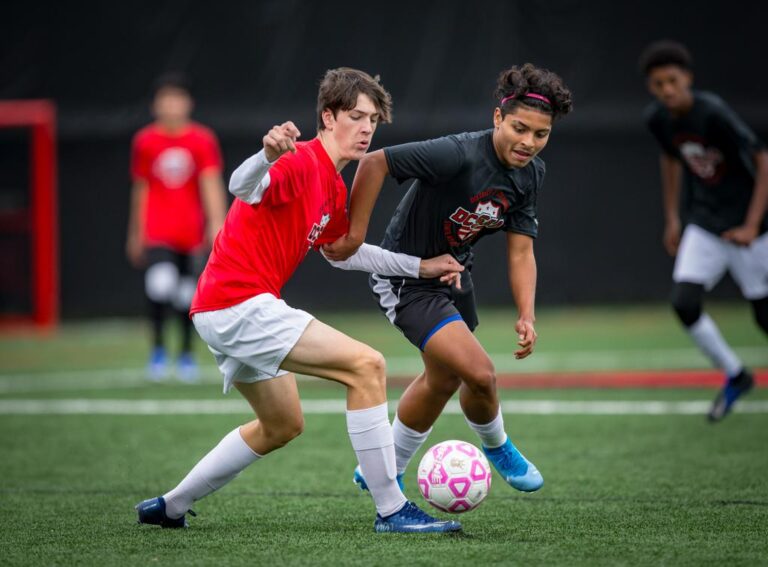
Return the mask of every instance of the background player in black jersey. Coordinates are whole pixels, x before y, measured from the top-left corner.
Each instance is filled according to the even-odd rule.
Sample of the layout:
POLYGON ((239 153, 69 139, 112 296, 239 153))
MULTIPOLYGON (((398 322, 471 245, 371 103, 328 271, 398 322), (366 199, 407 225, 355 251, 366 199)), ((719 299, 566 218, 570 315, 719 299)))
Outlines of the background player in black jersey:
POLYGON ((761 142, 743 121, 716 94, 692 89, 692 59, 686 47, 677 42, 659 41, 648 46, 640 58, 640 66, 646 77, 649 91, 657 100, 649 106, 646 114, 647 124, 662 148, 660 163, 666 224, 663 239, 666 250, 676 258, 674 273, 673 306, 678 316, 697 345, 726 375, 726 380, 709 413, 711 421, 720 420, 729 412, 734 402, 753 387, 753 377, 723 338, 714 322, 702 309, 703 291, 710 290, 729 270, 745 298, 751 301, 757 324, 768 333, 768 184, 768 153, 761 142))
MULTIPOLYGON (((393 426, 399 479, 412 457, 426 439, 448 400, 459 389, 461 407, 471 428, 477 433, 487 456, 509 484, 522 491, 536 491, 544 482, 537 468, 518 451, 505 432, 496 389, 494 364, 472 333, 478 323, 471 277, 472 246, 479 238, 503 229, 507 234, 509 283, 519 314, 515 327, 519 337, 518 360, 532 354, 536 340, 534 307, 537 268, 532 245, 538 231, 536 200, 544 178, 545 164, 537 155, 547 145, 554 119, 571 111, 571 94, 558 75, 528 64, 503 71, 498 78, 492 129, 385 148, 367 155, 359 164, 352 191, 349 234, 326 248, 326 255, 343 260, 365 240, 369 218, 385 177, 390 174, 400 182, 415 179, 389 224, 382 248, 419 255, 450 253, 468 269, 463 272, 460 288, 449 287, 437 281, 371 276, 371 286, 385 314, 422 353, 425 369, 408 388, 400 400, 393 426)), ((355 480, 365 489, 365 481, 356 469, 355 480)))

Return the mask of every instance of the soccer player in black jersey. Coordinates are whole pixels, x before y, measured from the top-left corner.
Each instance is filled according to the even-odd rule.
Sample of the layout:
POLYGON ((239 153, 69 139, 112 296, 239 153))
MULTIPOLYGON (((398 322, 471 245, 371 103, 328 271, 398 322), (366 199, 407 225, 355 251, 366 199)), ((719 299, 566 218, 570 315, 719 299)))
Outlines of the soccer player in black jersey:
MULTIPOLYGON (((478 323, 471 275, 474 243, 484 236, 504 230, 508 246, 507 261, 511 291, 519 313, 515 328, 520 340, 515 355, 519 360, 532 354, 536 340, 534 308, 536 265, 532 244, 538 233, 536 204, 546 167, 538 155, 549 139, 554 119, 571 111, 571 93, 556 74, 529 64, 504 70, 498 77, 492 129, 454 135, 437 139, 394 146, 368 154, 359 164, 352 191, 349 234, 325 248, 327 256, 343 259, 365 240, 369 218, 385 177, 389 174, 399 181, 414 180, 390 222, 382 248, 424 256, 449 252, 467 268, 462 274, 460 287, 450 287, 437 281, 372 275, 371 286, 385 315, 421 352, 425 368, 401 397, 393 426, 399 479, 416 450, 423 444, 448 400, 459 389, 461 407, 471 428, 476 432, 489 459, 509 484, 522 491, 536 491, 544 484, 541 474, 512 444, 505 431, 496 389, 494 364, 472 333, 478 323)), ((357 470, 354 479, 365 489, 365 482, 357 470)))
POLYGON ((674 284, 672 302, 677 315, 701 351, 726 374, 725 384, 717 396, 709 413, 710 420, 717 421, 727 415, 736 400, 753 387, 753 376, 722 337, 714 322, 702 309, 703 296, 729 271, 739 286, 744 297, 752 303, 756 323, 768 334, 768 151, 746 124, 716 94, 692 89, 692 59, 686 47, 677 42, 659 41, 648 46, 640 58, 640 67, 646 78, 649 91, 657 99, 646 111, 647 124, 661 147, 660 163, 666 224, 663 240, 666 250, 676 258, 673 276, 674 284))

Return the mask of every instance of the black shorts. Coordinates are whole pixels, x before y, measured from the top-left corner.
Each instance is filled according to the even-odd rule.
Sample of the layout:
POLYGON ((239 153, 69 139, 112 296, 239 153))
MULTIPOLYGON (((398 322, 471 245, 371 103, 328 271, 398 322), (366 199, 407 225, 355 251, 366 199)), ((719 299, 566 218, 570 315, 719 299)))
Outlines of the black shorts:
POLYGON ((453 286, 448 286, 436 280, 429 280, 372 275, 368 281, 380 307, 391 323, 397 327, 413 345, 423 350, 430 337, 447 323, 457 320, 463 320, 472 332, 477 327, 478 321, 472 279, 468 270, 461 273, 462 288, 458 290, 453 286))
POLYGON ((166 262, 173 264, 177 267, 180 276, 192 276, 196 278, 201 274, 206 260, 206 256, 199 254, 186 254, 162 247, 149 247, 145 253, 147 269, 156 264, 166 262))

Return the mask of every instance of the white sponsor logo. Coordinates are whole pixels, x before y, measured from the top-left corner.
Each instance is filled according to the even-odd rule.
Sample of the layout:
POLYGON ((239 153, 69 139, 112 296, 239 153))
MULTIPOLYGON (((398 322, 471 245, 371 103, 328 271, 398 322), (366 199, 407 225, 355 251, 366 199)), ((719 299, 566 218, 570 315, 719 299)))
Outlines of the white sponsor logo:
POLYGON ((465 240, 479 233, 483 228, 494 229, 501 227, 504 223, 503 219, 499 218, 501 207, 500 205, 496 205, 491 201, 486 201, 478 204, 474 213, 471 213, 462 207, 458 207, 454 213, 448 218, 459 226, 457 233, 459 240, 465 240))
POLYGON ((186 184, 193 174, 194 170, 194 160, 192 154, 188 149, 181 147, 171 147, 160 153, 153 164, 153 172, 162 182, 168 189, 177 189, 182 187, 186 184))
POLYGON ((722 153, 715 148, 710 147, 706 147, 699 143, 691 141, 687 141, 680 146, 680 151, 686 163, 694 174, 703 179, 710 179, 716 175, 718 167, 724 158, 722 153))
POLYGON ((310 248, 322 233, 325 228, 331 219, 330 214, 324 214, 321 218, 320 223, 314 223, 312 228, 307 238, 310 248))

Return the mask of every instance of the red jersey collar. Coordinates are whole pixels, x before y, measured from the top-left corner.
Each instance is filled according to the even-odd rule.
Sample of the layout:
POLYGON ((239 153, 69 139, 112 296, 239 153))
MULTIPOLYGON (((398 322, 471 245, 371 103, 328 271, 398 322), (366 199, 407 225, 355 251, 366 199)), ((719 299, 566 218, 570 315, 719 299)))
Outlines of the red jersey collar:
POLYGON ((335 175, 340 175, 335 166, 332 160, 327 152, 324 147, 319 137, 317 137, 306 143, 318 157, 319 160, 331 170, 332 170, 335 175))

